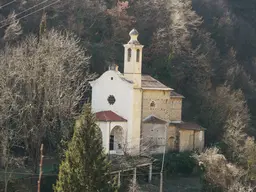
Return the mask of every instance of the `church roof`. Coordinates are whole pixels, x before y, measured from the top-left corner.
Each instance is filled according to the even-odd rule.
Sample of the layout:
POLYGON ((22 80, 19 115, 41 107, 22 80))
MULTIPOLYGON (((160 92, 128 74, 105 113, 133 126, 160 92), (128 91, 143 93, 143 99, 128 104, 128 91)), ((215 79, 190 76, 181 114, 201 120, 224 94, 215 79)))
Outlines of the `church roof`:
POLYGON ((167 122, 153 115, 151 115, 147 117, 143 120, 143 123, 160 124, 166 124, 167 122))
POLYGON ((179 129, 184 130, 194 130, 199 131, 204 130, 206 129, 197 124, 192 122, 180 122, 178 123, 172 122, 169 124, 173 124, 176 125, 179 129))
POLYGON ((121 72, 117 71, 118 76, 124 81, 129 83, 132 84, 133 84, 133 81, 129 80, 126 78, 124 76, 121 72))
POLYGON ((96 117, 97 120, 100 121, 120 121, 118 122, 123 121, 128 121, 122 117, 118 115, 112 111, 108 110, 110 111, 102 111, 95 113, 96 117))
MULTIPOLYGON (((173 90, 173 89, 168 87, 159 81, 149 75, 142 75, 141 83, 142 89, 157 90, 173 90)), ((117 72, 117 73, 122 80, 127 82, 131 84, 133 84, 133 82, 132 81, 127 79, 123 74, 118 71, 117 72)), ((181 95, 180 95, 181 97, 183 96, 181 95)))
POLYGON ((184 98, 184 96, 180 94, 176 93, 178 92, 172 91, 170 93, 170 97, 183 98, 184 98))
POLYGON ((150 89, 165 90, 174 90, 170 88, 163 84, 159 81, 148 75, 142 75, 142 89, 150 89))

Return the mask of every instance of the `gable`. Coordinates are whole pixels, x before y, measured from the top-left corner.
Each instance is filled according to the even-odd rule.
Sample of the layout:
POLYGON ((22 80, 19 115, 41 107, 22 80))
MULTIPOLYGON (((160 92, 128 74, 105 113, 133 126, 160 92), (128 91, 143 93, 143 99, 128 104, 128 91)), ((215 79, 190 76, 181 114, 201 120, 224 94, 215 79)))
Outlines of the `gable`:
POLYGON ((157 117, 153 115, 151 115, 147 117, 141 122, 145 123, 150 124, 164 124, 168 123, 164 120, 157 117))
POLYGON ((130 111, 132 110, 133 94, 133 83, 123 77, 123 76, 120 72, 112 70, 109 70, 102 74, 99 78, 94 81, 90 82, 90 84, 92 87, 92 98, 91 96, 92 111, 96 113, 98 112, 105 111, 113 111, 122 117, 128 120, 129 119, 130 111))
POLYGON ((93 81, 91 81, 89 82, 92 87, 97 84, 106 82, 110 80, 113 81, 111 80, 116 81, 120 81, 118 82, 124 85, 127 85, 131 87, 132 87, 133 83, 133 82, 127 79, 123 76, 123 74, 118 71, 110 70, 109 70, 104 73, 97 79, 93 81))

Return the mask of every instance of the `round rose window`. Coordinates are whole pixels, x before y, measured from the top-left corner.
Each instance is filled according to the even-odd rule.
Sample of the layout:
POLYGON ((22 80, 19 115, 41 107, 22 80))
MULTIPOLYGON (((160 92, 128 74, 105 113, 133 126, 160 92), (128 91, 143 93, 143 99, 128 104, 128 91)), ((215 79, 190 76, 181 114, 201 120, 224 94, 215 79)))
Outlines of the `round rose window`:
POLYGON ((112 95, 111 94, 108 98, 108 102, 111 106, 112 105, 114 104, 116 100, 114 96, 112 95))

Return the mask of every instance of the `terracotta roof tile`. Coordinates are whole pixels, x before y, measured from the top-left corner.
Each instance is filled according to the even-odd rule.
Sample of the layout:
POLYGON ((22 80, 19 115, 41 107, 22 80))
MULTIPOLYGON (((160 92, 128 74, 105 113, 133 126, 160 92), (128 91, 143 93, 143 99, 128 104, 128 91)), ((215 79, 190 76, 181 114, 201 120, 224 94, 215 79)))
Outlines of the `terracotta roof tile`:
POLYGON ((96 118, 99 121, 128 121, 122 117, 111 111, 101 111, 96 113, 95 112, 96 118))
POLYGON ((159 81, 148 75, 142 75, 142 89, 157 89, 172 90, 172 89, 163 84, 159 81))

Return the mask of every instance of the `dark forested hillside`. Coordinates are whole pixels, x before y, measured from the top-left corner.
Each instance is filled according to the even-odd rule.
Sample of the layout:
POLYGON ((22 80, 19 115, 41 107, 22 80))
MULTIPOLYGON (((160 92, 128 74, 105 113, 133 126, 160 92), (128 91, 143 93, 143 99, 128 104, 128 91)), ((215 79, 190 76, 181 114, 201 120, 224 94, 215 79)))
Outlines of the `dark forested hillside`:
MULTIPOLYGON (((122 44, 128 41, 128 32, 135 26, 140 33, 140 42, 145 45, 143 71, 152 75, 174 88, 185 96, 184 107, 184 119, 196 121, 207 128, 207 143, 217 142, 221 139, 227 120, 240 113, 241 119, 246 125, 247 132, 256 136, 256 130, 252 127, 256 127, 256 93, 255 89, 256 73, 256 21, 255 17, 256 3, 252 0, 241 1, 237 0, 219 0, 215 1, 205 0, 131 0, 127 1, 97 0, 63 0, 59 2, 52 0, 45 1, 39 0, 19 0, 1 9, 1 25, 0 29, 1 41, 1 46, 16 43, 8 40, 8 34, 17 34, 17 39, 20 40, 30 33, 39 34, 40 23, 43 13, 43 9, 29 16, 27 14, 45 6, 46 20, 46 30, 53 28, 70 31, 77 35, 81 40, 80 44, 84 47, 91 56, 90 62, 92 71, 100 74, 107 69, 108 64, 117 63, 122 71, 123 59, 123 53, 122 44), (15 23, 21 16, 26 16, 20 20, 22 33, 15 33, 15 23)), ((0 0, 1 6, 11 0, 0 0)))
MULTIPOLYGON (((255 126, 256 107, 255 109, 256 103, 255 99, 256 93, 255 85, 256 75, 256 65, 255 61, 256 51, 256 32, 255 34, 256 26, 255 20, 256 2, 251 0, 243 1, 232 0, 226 1, 221 0, 215 1, 193 0, 193 7, 196 11, 204 20, 203 27, 207 29, 211 34, 211 38, 214 40, 222 58, 227 58, 231 64, 229 64, 227 70, 228 70, 235 65, 239 68, 236 77, 233 81, 233 88, 242 90, 248 103, 251 113, 251 117, 255 126), (230 58, 234 57, 234 59, 230 58)), ((225 77, 223 81, 227 80, 225 77)))

